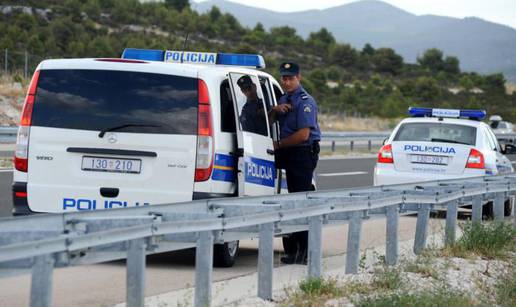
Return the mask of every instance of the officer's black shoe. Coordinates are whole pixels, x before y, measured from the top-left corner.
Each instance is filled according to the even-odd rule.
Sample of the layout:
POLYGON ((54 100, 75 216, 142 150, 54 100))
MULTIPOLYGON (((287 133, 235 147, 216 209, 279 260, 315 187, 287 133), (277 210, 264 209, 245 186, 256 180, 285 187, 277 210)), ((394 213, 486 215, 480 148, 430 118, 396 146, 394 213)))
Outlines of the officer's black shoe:
POLYGON ((290 254, 286 254, 286 255, 280 258, 281 263, 286 264, 294 264, 296 261, 296 255, 290 254))

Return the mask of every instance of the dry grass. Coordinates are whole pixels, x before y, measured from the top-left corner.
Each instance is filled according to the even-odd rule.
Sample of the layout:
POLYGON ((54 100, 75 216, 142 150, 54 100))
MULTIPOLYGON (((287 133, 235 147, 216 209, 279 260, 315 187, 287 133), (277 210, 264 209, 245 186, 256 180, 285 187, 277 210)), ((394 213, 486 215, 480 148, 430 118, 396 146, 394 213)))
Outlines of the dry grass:
POLYGON ((322 131, 384 131, 391 130, 399 121, 399 119, 385 119, 374 117, 359 118, 355 117, 345 117, 341 115, 335 115, 321 114, 317 117, 322 131))
POLYGON ((12 76, 6 75, 2 75, 0 78, 0 95, 5 97, 12 98, 24 97, 26 93, 28 84, 23 80, 16 80, 12 76))

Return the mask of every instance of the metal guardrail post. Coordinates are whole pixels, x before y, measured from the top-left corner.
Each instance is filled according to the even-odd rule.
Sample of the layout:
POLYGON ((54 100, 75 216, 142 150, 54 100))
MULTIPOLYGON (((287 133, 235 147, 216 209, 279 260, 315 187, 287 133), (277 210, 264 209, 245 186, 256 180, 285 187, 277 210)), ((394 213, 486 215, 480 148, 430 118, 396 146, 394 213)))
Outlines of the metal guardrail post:
POLYGON ((372 149, 372 141, 370 140, 368 140, 368 151, 370 152, 372 149))
POLYGON ((335 152, 336 148, 336 142, 334 141, 332 141, 331 150, 333 152, 335 152))
POLYGON ((350 151, 353 151, 354 147, 354 142, 352 139, 350 142, 350 151))
POLYGON ((322 220, 323 220, 322 216, 316 216, 310 218, 309 232, 308 245, 308 276, 311 278, 320 278, 322 274, 322 220))
POLYGON ((358 273, 359 264, 360 256, 360 249, 362 218, 362 212, 356 211, 351 214, 351 218, 349 222, 346 258, 346 263, 345 274, 354 274, 358 273))
POLYGON ((505 193, 503 192, 499 192, 501 193, 496 193, 494 200, 493 207, 494 220, 503 220, 504 216, 504 209, 505 193))
POLYGON ((48 307, 52 306, 52 288, 53 282, 52 278, 53 274, 54 264, 55 260, 51 254, 44 255, 38 256, 34 258, 35 262, 32 269, 31 287, 30 302, 30 307, 48 307))
POLYGON ((419 255, 426 246, 427 232, 430 210, 429 206, 425 204, 420 206, 418 212, 417 217, 415 237, 413 250, 416 255, 419 255))
POLYGON ((395 265, 398 260, 398 239, 399 217, 399 205, 395 205, 386 208, 386 214, 387 218, 386 227, 386 253, 385 260, 387 265, 395 265))
POLYGON ((457 220, 458 212, 458 203, 457 199, 452 201, 448 202, 447 207, 446 217, 445 238, 445 244, 446 246, 450 246, 454 244, 455 243, 456 235, 457 220))
POLYGON ((211 290, 212 282, 213 260, 213 245, 214 237, 212 231, 204 231, 199 233, 197 241, 195 261, 195 290, 194 307, 211 307, 211 290))
POLYGON ((259 249, 258 260, 258 289, 257 294, 259 298, 266 300, 272 300, 273 282, 273 269, 274 251, 273 247, 274 229, 274 223, 269 223, 260 225, 259 249))
POLYGON ((472 222, 475 223, 481 223, 482 221, 482 215, 483 197, 479 195, 480 196, 477 196, 473 197, 472 204, 472 222))
POLYGON ((138 239, 129 241, 129 247, 126 266, 127 266, 126 285, 126 298, 128 307, 143 307, 145 295, 144 293, 145 287, 145 281, 146 249, 145 238, 138 239))

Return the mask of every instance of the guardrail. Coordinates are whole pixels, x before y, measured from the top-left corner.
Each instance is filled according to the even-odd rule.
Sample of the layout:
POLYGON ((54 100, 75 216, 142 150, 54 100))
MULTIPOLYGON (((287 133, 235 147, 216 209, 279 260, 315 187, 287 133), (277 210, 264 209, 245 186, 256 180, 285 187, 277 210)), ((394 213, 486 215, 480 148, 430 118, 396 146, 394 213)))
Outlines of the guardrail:
POLYGON ((18 127, 2 126, 0 126, 0 143, 15 143, 16 141, 17 134, 18 130, 18 127))
MULTIPOLYGON (((323 144, 326 143, 331 146, 331 151, 335 152, 340 142, 341 146, 344 142, 344 146, 351 151, 358 147, 366 147, 370 153, 374 145, 381 146, 384 140, 390 137, 391 131, 384 131, 382 132, 322 132, 322 140, 323 144)), ((503 144, 510 143, 516 143, 516 133, 497 133, 496 136, 499 142, 503 144)))
POLYGON ((439 208, 446 209, 445 244, 452 244, 456 238, 458 206, 472 205, 472 221, 481 223, 483 202, 493 201, 494 219, 504 219, 504 201, 509 198, 513 204, 516 193, 516 173, 507 176, 481 177, 466 179, 329 191, 321 191, 259 197, 218 199, 110 210, 41 215, 19 218, 0 219, 0 274, 5 274, 5 269, 32 268, 31 306, 51 306, 52 274, 54 268, 103 262, 127 258, 126 300, 128 306, 144 306, 145 270, 146 255, 175 250, 196 247, 195 268, 195 306, 211 306, 213 244, 249 238, 259 238, 258 264, 258 297, 271 300, 273 285, 273 236, 304 230, 309 230, 308 277, 320 277, 322 272, 322 226, 332 224, 349 222, 345 273, 357 273, 359 266, 362 222, 369 218, 386 218, 386 265, 395 265, 398 260, 398 228, 400 215, 417 213, 413 250, 417 255, 425 248, 430 211, 439 208))

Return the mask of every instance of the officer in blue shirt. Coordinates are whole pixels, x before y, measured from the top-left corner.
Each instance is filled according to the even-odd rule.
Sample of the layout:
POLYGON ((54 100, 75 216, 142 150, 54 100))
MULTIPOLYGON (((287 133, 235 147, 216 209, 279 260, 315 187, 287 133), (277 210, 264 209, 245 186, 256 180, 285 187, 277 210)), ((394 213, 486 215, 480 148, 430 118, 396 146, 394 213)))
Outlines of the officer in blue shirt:
POLYGON ((243 93, 247 98, 246 102, 242 108, 240 119, 241 124, 244 131, 252 132, 266 136, 268 135, 268 130, 265 118, 265 113, 262 100, 258 97, 256 84, 254 83, 249 75, 244 75, 237 80, 237 83, 243 93))
MULTIPOLYGON (((301 78, 299 66, 295 63, 287 62, 280 65, 281 82, 286 94, 280 98, 277 106, 271 110, 269 117, 280 122, 280 140, 274 144, 276 152, 276 167, 285 169, 288 189, 289 193, 313 190, 312 183, 312 177, 318 161, 319 145, 321 134, 317 119, 317 105, 314 99, 301 86, 301 78)), ((308 231, 302 231, 283 238, 286 256, 281 258, 282 263, 306 263, 308 236, 308 231)))

